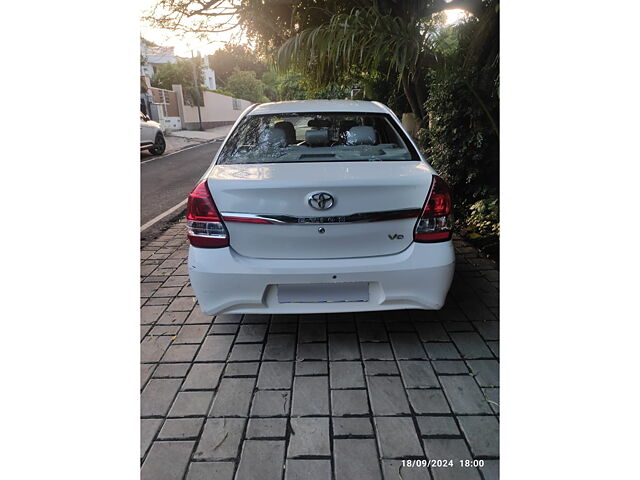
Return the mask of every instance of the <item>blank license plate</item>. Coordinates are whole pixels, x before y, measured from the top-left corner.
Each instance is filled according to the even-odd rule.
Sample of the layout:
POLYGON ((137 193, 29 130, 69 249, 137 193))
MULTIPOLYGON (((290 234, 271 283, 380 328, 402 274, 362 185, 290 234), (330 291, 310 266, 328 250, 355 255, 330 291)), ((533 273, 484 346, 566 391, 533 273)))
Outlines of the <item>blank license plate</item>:
POLYGON ((369 284, 365 282, 351 282, 349 283, 312 284, 278 285, 278 299, 279 303, 326 303, 349 302, 365 302, 369 301, 369 284))

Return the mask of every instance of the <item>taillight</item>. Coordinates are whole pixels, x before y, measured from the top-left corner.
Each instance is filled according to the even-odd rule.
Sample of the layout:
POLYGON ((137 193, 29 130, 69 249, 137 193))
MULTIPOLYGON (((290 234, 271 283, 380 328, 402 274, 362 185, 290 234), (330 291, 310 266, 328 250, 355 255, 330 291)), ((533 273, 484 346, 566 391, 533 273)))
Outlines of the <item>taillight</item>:
POLYGON ((206 180, 197 185, 188 197, 187 210, 187 219, 188 237, 191 245, 198 247, 211 248, 229 247, 229 238, 227 230, 217 209, 207 186, 206 180))
POLYGON ((414 232, 414 241, 424 243, 447 241, 451 238, 452 218, 451 220, 452 203, 451 198, 447 184, 439 177, 434 175, 429 193, 421 215, 416 225, 414 232))

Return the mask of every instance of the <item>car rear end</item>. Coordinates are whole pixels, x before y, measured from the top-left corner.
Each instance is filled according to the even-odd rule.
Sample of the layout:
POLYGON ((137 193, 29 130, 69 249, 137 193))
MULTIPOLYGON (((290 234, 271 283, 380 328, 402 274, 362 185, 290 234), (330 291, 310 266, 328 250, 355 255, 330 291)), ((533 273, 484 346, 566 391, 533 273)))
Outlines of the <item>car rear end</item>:
POLYGON ((407 308, 438 309, 443 305, 454 274, 454 252, 451 240, 451 200, 446 184, 423 159, 394 116, 386 108, 366 102, 339 102, 344 111, 331 111, 335 104, 310 102, 309 111, 271 111, 263 108, 241 120, 230 134, 208 174, 189 196, 187 217, 190 243, 189 278, 204 313, 309 313, 382 310, 407 308))

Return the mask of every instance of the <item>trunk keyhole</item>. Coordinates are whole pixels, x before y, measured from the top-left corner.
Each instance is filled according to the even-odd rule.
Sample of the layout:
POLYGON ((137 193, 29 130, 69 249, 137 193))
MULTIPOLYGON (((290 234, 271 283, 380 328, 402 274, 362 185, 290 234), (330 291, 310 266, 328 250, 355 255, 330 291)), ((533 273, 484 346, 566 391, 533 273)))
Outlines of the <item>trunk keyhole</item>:
POLYGON ((319 226, 318 231, 320 234, 324 234, 325 232, 325 228, 321 227, 320 228, 319 226))

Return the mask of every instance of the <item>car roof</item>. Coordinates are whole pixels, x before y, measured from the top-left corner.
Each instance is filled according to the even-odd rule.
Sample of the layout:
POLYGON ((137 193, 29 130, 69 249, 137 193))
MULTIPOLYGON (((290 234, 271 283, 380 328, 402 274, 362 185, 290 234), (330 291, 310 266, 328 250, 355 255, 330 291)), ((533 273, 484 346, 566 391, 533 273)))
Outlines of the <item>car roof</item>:
POLYGON ((308 113, 331 112, 377 113, 390 113, 382 104, 376 102, 353 100, 297 100, 293 101, 274 102, 259 104, 248 113, 248 115, 280 114, 289 113, 308 113))

